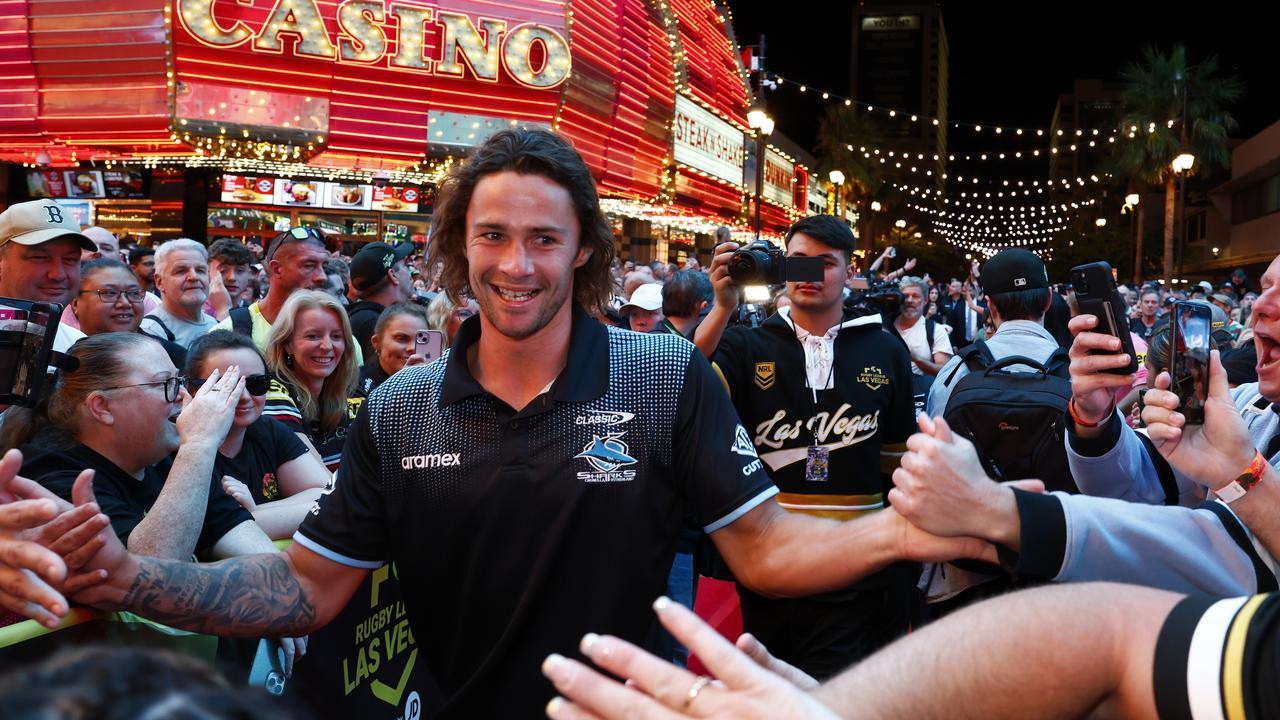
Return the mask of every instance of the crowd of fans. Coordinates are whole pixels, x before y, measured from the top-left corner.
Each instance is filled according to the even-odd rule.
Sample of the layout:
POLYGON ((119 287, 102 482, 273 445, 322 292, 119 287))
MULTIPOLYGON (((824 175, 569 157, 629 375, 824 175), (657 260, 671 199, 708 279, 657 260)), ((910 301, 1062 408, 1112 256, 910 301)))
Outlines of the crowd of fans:
MULTIPOLYGON (((631 715, 660 704, 677 713, 706 715, 754 697, 751 715, 820 717, 828 708, 891 714, 928 690, 885 678, 896 661, 958 672, 955 686, 936 686, 931 708, 970 699, 985 686, 959 669, 965 651, 989 642, 992 676, 1073 671, 1065 658, 1015 659, 1018 633, 1096 635, 1134 615, 1134 653, 1183 641, 1163 625, 1174 596, 1133 594, 1104 618, 1070 616, 1081 603, 1116 600, 1125 591, 1084 585, 1078 592, 1029 591, 1021 611, 1010 598, 978 602, 1030 584, 1104 579, 1222 598, 1274 589, 1280 528, 1269 505, 1278 455, 1274 331, 1278 264, 1257 285, 1240 269, 1221 282, 1119 284, 1140 371, 1108 372, 1124 366, 1118 340, 1079 310, 1071 286, 1052 283, 1038 257, 1007 249, 984 263, 972 260, 964 277, 913 275, 922 269, 890 248, 860 271, 848 227, 827 216, 804 218, 786 236, 789 255, 822 258, 822 281, 791 282, 748 304, 727 269, 737 247, 725 227, 706 266, 618 259, 591 243, 594 199, 565 168, 553 135, 502 133, 467 163, 444 196, 439 245, 430 258, 408 246, 369 242, 350 255, 309 227, 280 233, 265 247, 230 239, 120 248, 112 235, 49 211, 52 201, 11 206, 0 219, 0 296, 66 305, 56 344, 79 364, 58 372, 49 395, 31 407, 8 407, 0 421, 0 509, 42 502, 21 519, 5 516, 0 541, 28 541, 55 551, 60 571, 37 570, 33 559, 5 554, 0 599, 12 620, 30 616, 47 624, 66 611, 62 592, 106 604, 137 604, 136 583, 107 603, 91 589, 124 568, 177 583, 176 564, 240 557, 244 570, 288 556, 287 569, 302 578, 300 609, 266 629, 285 641, 290 665, 306 648, 304 636, 343 603, 318 600, 299 552, 365 569, 387 541, 431 529, 391 529, 388 536, 356 540, 324 522, 327 513, 365 522, 417 490, 397 472, 458 462, 388 449, 421 440, 385 428, 459 422, 467 442, 493 443, 497 481, 542 461, 545 442, 529 425, 596 382, 588 357, 609 357, 600 392, 668 410, 600 409, 576 417, 591 440, 575 458, 589 484, 619 488, 650 464, 673 477, 660 495, 629 498, 627 523, 652 523, 663 551, 649 554, 643 579, 618 580, 629 588, 652 591, 654 555, 668 595, 690 607, 696 574, 737 580, 746 631, 735 649, 662 598, 656 607, 661 624, 720 675, 721 686, 686 672, 680 644, 662 646, 660 660, 637 647, 654 638, 605 627, 625 639, 587 635, 582 655, 631 684, 624 686, 554 653, 542 667, 562 697, 547 707, 553 717, 573 717, 573 704, 604 717, 631 715), (994 439, 968 430, 960 409, 1000 366, 1023 376, 1058 377, 1062 404, 1032 405, 1049 445, 1017 446, 1044 474, 1019 472, 994 439), (1211 408, 1203 428, 1186 426, 1169 391, 1170 308, 1179 301, 1204 302, 1212 314, 1211 408), (438 362, 422 357, 422 331, 441 331, 446 346, 462 347, 438 362), (559 350, 521 354, 544 327, 562 327, 559 350), (551 213, 562 200, 571 223, 513 219, 521 210, 551 213), (502 142, 540 159, 501 165, 502 142), (647 434, 607 430, 643 412, 647 434), (560 301, 531 321, 519 312, 525 303, 560 301), (450 214, 485 231, 464 241, 450 214), (484 400, 496 419, 492 430, 468 402, 484 400), (279 553, 270 541, 295 537, 306 549, 279 553), (502 243, 528 229, 529 248, 513 251, 502 243), (448 248, 458 248, 472 268, 460 275, 448 248), (963 632, 999 627, 974 645, 963 632), (543 279, 558 272, 569 289, 543 279)), ((1112 696, 1127 707, 1179 702, 1159 696, 1161 686, 1188 682, 1185 643, 1181 678, 1158 655, 1155 699, 1080 673, 1080 681, 1029 712, 1047 716, 1100 707, 1112 696)), ((552 690, 520 679, 506 697, 482 696, 452 659, 431 661, 447 692, 463 688, 466 707, 528 709, 552 690)), ((555 605, 544 600, 528 610, 514 593, 511 619, 490 619, 536 636, 511 640, 510 658, 543 653, 566 641, 536 623, 555 605)), ((184 592, 152 592, 149 609, 174 624, 212 632, 262 633, 254 622, 220 625, 200 618, 216 609, 155 599, 184 592)), ((575 513, 596 516, 602 495, 577 495, 547 521, 553 543, 583 538, 565 530, 575 513)), ((509 530, 480 502, 459 512, 495 533, 509 530)), ((427 653, 455 652, 489 669, 480 652, 434 642, 426 623, 427 653)), ((1017 700, 996 693, 973 700, 996 714, 1017 712, 1017 700)), ((1193 627, 1209 606, 1177 606, 1193 627)), ((528 594, 562 575, 530 576, 528 594)), ((546 505, 491 510, 536 516, 546 505)), ((421 491, 451 497, 458 480, 421 491)), ((515 536, 533 554, 542 537, 515 536)), ((277 574, 264 590, 292 587, 277 574)), ((346 574, 332 576, 337 589, 352 583, 346 574)))

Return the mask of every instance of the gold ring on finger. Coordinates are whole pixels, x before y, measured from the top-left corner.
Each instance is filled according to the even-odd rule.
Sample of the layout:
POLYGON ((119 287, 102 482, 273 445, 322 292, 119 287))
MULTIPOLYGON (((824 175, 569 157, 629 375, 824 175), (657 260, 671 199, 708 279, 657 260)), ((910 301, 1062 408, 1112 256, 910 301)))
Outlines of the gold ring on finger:
POLYGON ((687 693, 683 707, 685 710, 689 707, 703 689, 712 682, 712 678, 706 675, 699 675, 695 680, 687 693))

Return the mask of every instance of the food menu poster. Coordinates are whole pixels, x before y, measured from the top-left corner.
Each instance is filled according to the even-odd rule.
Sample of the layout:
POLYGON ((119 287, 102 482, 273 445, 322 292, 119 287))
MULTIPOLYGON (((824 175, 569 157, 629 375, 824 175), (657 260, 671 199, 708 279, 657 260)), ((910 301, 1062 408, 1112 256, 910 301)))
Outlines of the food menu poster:
POLYGON ((322 208, 345 210, 370 210, 396 212, 419 212, 425 191, 420 187, 392 185, 377 187, 371 185, 224 174, 222 178, 221 197, 222 202, 246 204, 268 204, 276 206, 322 208))
POLYGON ((51 170, 36 170, 28 173, 27 180, 29 195, 34 198, 58 198, 93 199, 102 198, 125 199, 141 199, 147 197, 143 171, 51 170))
POLYGON ((300 207, 321 207, 326 183, 314 181, 292 180, 277 180, 275 184, 275 204, 280 205, 300 207))
POLYGON ((334 183, 327 183, 323 207, 332 209, 367 210, 372 209, 372 195, 373 187, 369 185, 361 185, 334 183))
POLYGON ((143 173, 139 171, 104 171, 103 177, 106 196, 110 198, 146 198, 143 173))
POLYGON ((101 171, 91 170, 64 171, 64 179, 68 198, 100 198, 105 196, 103 176, 101 171))
POLYGON ((222 201, 227 202, 262 204, 273 204, 275 197, 275 187, 277 183, 274 178, 223 174, 221 196, 222 201))
POLYGON ((419 202, 421 195, 419 188, 410 186, 384 186, 373 188, 372 205, 373 209, 394 212, 399 211, 416 212, 419 207, 419 202))

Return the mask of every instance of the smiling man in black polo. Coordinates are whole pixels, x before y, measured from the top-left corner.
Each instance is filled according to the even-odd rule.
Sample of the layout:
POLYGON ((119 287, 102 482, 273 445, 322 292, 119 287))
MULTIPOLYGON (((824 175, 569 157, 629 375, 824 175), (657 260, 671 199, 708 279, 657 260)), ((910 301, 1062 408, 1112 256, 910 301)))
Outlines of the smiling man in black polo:
POLYGON ((890 510, 846 523, 785 513, 772 499, 776 492, 711 367, 688 341, 666 334, 644 335, 602 326, 583 309, 603 306, 609 297, 613 241, 587 165, 561 137, 545 131, 513 130, 497 133, 449 176, 433 225, 432 259, 444 262, 443 284, 454 297, 469 291, 481 306, 442 361, 404 370, 373 393, 353 425, 334 489, 320 499, 287 552, 192 568, 128 555, 110 541, 91 565, 109 569, 109 582, 77 597, 105 606, 124 607, 176 626, 223 634, 300 634, 322 626, 336 615, 371 569, 393 559, 405 590, 407 616, 445 701, 440 718, 534 717, 553 695, 538 669, 547 654, 570 647, 591 628, 646 644, 658 630, 648 604, 663 592, 686 509, 713 540, 740 581, 762 594, 790 596, 841 588, 904 557, 927 559, 994 555, 978 540, 925 536, 890 510))

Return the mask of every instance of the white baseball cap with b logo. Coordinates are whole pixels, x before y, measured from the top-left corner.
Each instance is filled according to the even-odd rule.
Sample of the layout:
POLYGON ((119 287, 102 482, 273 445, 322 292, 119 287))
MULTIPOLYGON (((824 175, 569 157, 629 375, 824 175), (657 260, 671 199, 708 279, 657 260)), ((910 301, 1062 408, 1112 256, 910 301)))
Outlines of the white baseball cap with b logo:
POLYGON ((0 246, 12 241, 22 245, 33 246, 63 237, 74 237, 83 250, 98 251, 97 244, 80 232, 80 227, 70 211, 49 199, 14 204, 0 214, 0 246))

